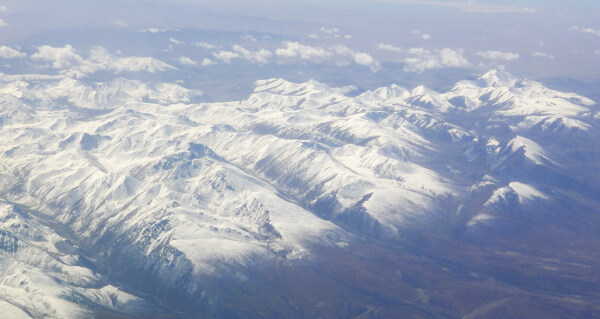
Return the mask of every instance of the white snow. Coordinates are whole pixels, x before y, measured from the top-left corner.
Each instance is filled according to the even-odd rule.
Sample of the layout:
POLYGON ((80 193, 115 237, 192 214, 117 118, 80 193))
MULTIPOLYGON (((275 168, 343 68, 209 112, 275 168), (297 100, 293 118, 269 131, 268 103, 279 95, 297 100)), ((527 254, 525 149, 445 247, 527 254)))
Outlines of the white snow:
POLYGON ((522 204, 535 199, 549 199, 546 195, 535 188, 533 186, 518 182, 512 182, 507 186, 512 189, 518 194, 519 198, 519 202, 522 204))
POLYGON ((488 214, 479 214, 472 218, 468 221, 467 226, 471 226, 479 224, 484 224, 489 221, 494 219, 497 218, 493 216, 488 214))
MULTIPOLYGON (((333 88, 313 80, 301 84, 278 79, 258 80, 252 94, 244 101, 195 103, 202 90, 173 83, 156 83, 120 78, 91 84, 67 73, 57 76, 0 74, 0 198, 23 204, 51 219, 67 224, 74 235, 93 245, 105 234, 124 237, 141 265, 152 260, 155 273, 176 283, 190 271, 199 277, 225 265, 251 265, 257 260, 307 258, 316 244, 342 248, 355 240, 351 227, 344 229, 332 222, 357 212, 364 215, 347 223, 362 228, 365 219, 378 224, 384 235, 393 238, 412 223, 431 220, 445 208, 448 198, 456 198, 502 184, 484 205, 495 208, 517 196, 519 205, 549 200, 551 196, 524 182, 505 181, 494 175, 494 169, 519 151, 534 164, 559 166, 555 158, 559 158, 536 141, 541 138, 569 137, 574 131, 594 135, 598 126, 589 108, 592 102, 580 96, 550 90, 535 82, 521 80, 501 71, 491 71, 475 81, 459 81, 450 92, 439 93, 422 86, 409 90, 393 85, 350 96, 355 87, 333 88), (489 170, 480 182, 474 179, 464 158, 489 170)), ((77 264, 77 254, 62 251, 64 236, 45 226, 11 217, 0 225, 20 239, 17 253, 1 253, 0 288, 16 298, 4 302, 49 317, 74 317, 87 315, 86 310, 64 298, 75 292, 93 303, 122 311, 144 306, 138 298, 100 281, 99 274, 77 264)), ((115 57, 97 47, 88 59, 78 59, 68 47, 44 52, 49 63, 88 75, 101 69, 119 72, 138 70, 155 71, 171 69, 151 59, 115 57)), ((495 217, 487 214, 477 214, 466 225, 485 223, 495 217)), ((0 307, 19 315, 19 310, 0 303, 0 307)), ((11 207, 0 212, 9 215, 11 207)))

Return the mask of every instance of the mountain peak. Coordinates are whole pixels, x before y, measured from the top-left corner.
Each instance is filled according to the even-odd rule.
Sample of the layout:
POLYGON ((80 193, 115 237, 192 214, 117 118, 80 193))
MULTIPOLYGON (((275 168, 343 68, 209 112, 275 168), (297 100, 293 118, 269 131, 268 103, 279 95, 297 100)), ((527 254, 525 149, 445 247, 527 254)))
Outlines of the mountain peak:
POLYGON ((500 87, 509 87, 513 85, 517 78, 508 72, 496 69, 492 69, 479 77, 478 80, 484 82, 485 86, 500 87))
POLYGON ((270 79, 259 80, 255 82, 255 86, 254 93, 259 93, 264 92, 279 95, 304 96, 316 93, 327 94, 338 94, 342 95, 347 93, 356 89, 356 86, 335 87, 331 87, 316 80, 312 79, 299 83, 289 81, 279 78, 272 78, 270 79))

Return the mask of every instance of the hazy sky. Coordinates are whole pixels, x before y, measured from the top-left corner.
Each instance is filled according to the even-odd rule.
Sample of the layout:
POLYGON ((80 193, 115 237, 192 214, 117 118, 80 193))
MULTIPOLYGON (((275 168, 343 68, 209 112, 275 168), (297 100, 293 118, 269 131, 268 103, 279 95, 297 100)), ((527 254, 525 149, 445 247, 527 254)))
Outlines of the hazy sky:
MULTIPOLYGON (((376 73, 384 69, 387 62, 405 64, 404 71, 416 73, 449 67, 470 69, 478 71, 496 67, 531 78, 568 77, 591 81, 600 80, 600 1, 584 0, 574 1, 546 0, 465 1, 453 0, 403 0, 255 1, 227 0, 217 1, 166 0, 74 1, 8 0, 0 2, 0 44, 32 51, 51 33, 54 37, 70 30, 90 30, 86 41, 92 41, 99 29, 117 32, 131 32, 151 28, 194 28, 200 30, 226 31, 268 35, 256 41, 247 41, 244 47, 252 52, 269 51, 272 57, 295 57, 305 63, 315 56, 337 65, 353 63, 367 67, 376 73), (320 48, 325 51, 305 59, 298 53, 320 48), (289 47, 286 41, 293 41, 297 47, 289 47), (337 61, 336 56, 346 57, 337 61)), ((210 59, 217 63, 217 51, 196 54, 195 60, 210 59)), ((228 47, 245 44, 234 39, 230 43, 220 42, 221 51, 231 51, 228 47)), ((76 39, 65 36, 62 44, 71 44, 81 52, 76 39)), ((198 35, 197 42, 215 40, 215 36, 205 39, 198 35)), ((180 46, 181 54, 194 54, 180 46)), ((247 62, 265 63, 248 57, 247 62)), ((107 46, 105 38, 99 45, 107 46)))

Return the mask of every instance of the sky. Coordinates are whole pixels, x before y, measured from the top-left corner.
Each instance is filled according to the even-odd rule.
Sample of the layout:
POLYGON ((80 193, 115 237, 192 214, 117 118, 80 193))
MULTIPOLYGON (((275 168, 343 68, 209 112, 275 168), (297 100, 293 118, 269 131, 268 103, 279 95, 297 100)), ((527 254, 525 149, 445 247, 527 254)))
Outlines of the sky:
MULTIPOLYGON (((306 76, 319 79, 325 71, 315 71, 318 64, 323 70, 339 70, 340 79, 354 79, 364 85, 424 79, 451 74, 482 73, 492 68, 504 69, 519 76, 565 83, 566 79, 600 84, 600 2, 588 0, 571 1, 549 0, 462 1, 458 0, 395 0, 255 1, 227 0, 217 1, 165 0, 78 1, 0 0, 0 45, 21 52, 29 57, 38 52, 40 46, 49 45, 59 48, 70 45, 83 60, 92 46, 100 46, 115 54, 146 55, 161 59, 168 64, 214 73, 218 69, 223 78, 240 73, 249 80, 262 74, 293 78, 304 72, 306 76)), ((10 73, 19 63, 5 59, 3 73, 10 73)))

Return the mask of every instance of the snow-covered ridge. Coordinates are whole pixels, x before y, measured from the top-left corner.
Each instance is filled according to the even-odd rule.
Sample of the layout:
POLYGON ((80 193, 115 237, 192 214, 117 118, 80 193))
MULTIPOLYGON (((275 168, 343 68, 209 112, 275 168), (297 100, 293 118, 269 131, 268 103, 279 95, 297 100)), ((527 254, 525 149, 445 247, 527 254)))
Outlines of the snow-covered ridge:
MULTIPOLYGON (((369 91, 355 97, 347 95, 354 87, 332 88, 319 82, 293 83, 280 79, 260 80, 247 100, 221 103, 194 103, 201 90, 172 83, 150 83, 122 78, 94 84, 65 75, 55 77, 0 75, 0 199, 18 203, 66 227, 78 239, 127 272, 117 274, 125 278, 139 274, 153 279, 146 289, 160 293, 159 286, 176 286, 189 295, 206 296, 201 278, 225 267, 247 266, 271 260, 309 258, 315 246, 343 247, 363 236, 394 242, 409 228, 436 223, 448 210, 448 203, 461 203, 477 196, 487 198, 465 220, 465 225, 492 224, 497 217, 485 209, 506 209, 500 202, 516 198, 525 211, 528 203, 551 200, 551 194, 540 190, 558 186, 552 180, 585 180, 584 176, 570 172, 564 158, 584 166, 594 166, 560 151, 574 139, 586 145, 598 137, 598 120, 593 102, 581 96, 549 90, 538 83, 515 78, 504 72, 492 71, 473 81, 460 81, 448 92, 439 93, 421 86, 410 90, 394 85, 369 91)), ((136 298, 108 283, 93 292, 66 285, 60 288, 77 291, 90 302, 114 309, 136 298), (117 305, 106 305, 107 295, 116 296, 117 305)), ((33 261, 26 266, 41 269, 39 263, 33 261)), ((2 260, 16 259, 11 251, 2 260)), ((40 225, 49 235, 53 229, 40 225)), ((3 241, 11 248, 10 237, 3 241)))
POLYGON ((91 302, 113 310, 135 313, 153 308, 140 298, 125 292, 107 282, 89 266, 82 248, 70 239, 57 234, 55 230, 38 222, 34 216, 11 204, 0 201, 0 289, 2 293, 0 309, 4 310, 3 315, 10 314, 10 318, 38 318, 42 317, 59 318, 67 318, 84 317, 93 315, 85 305, 91 302))

